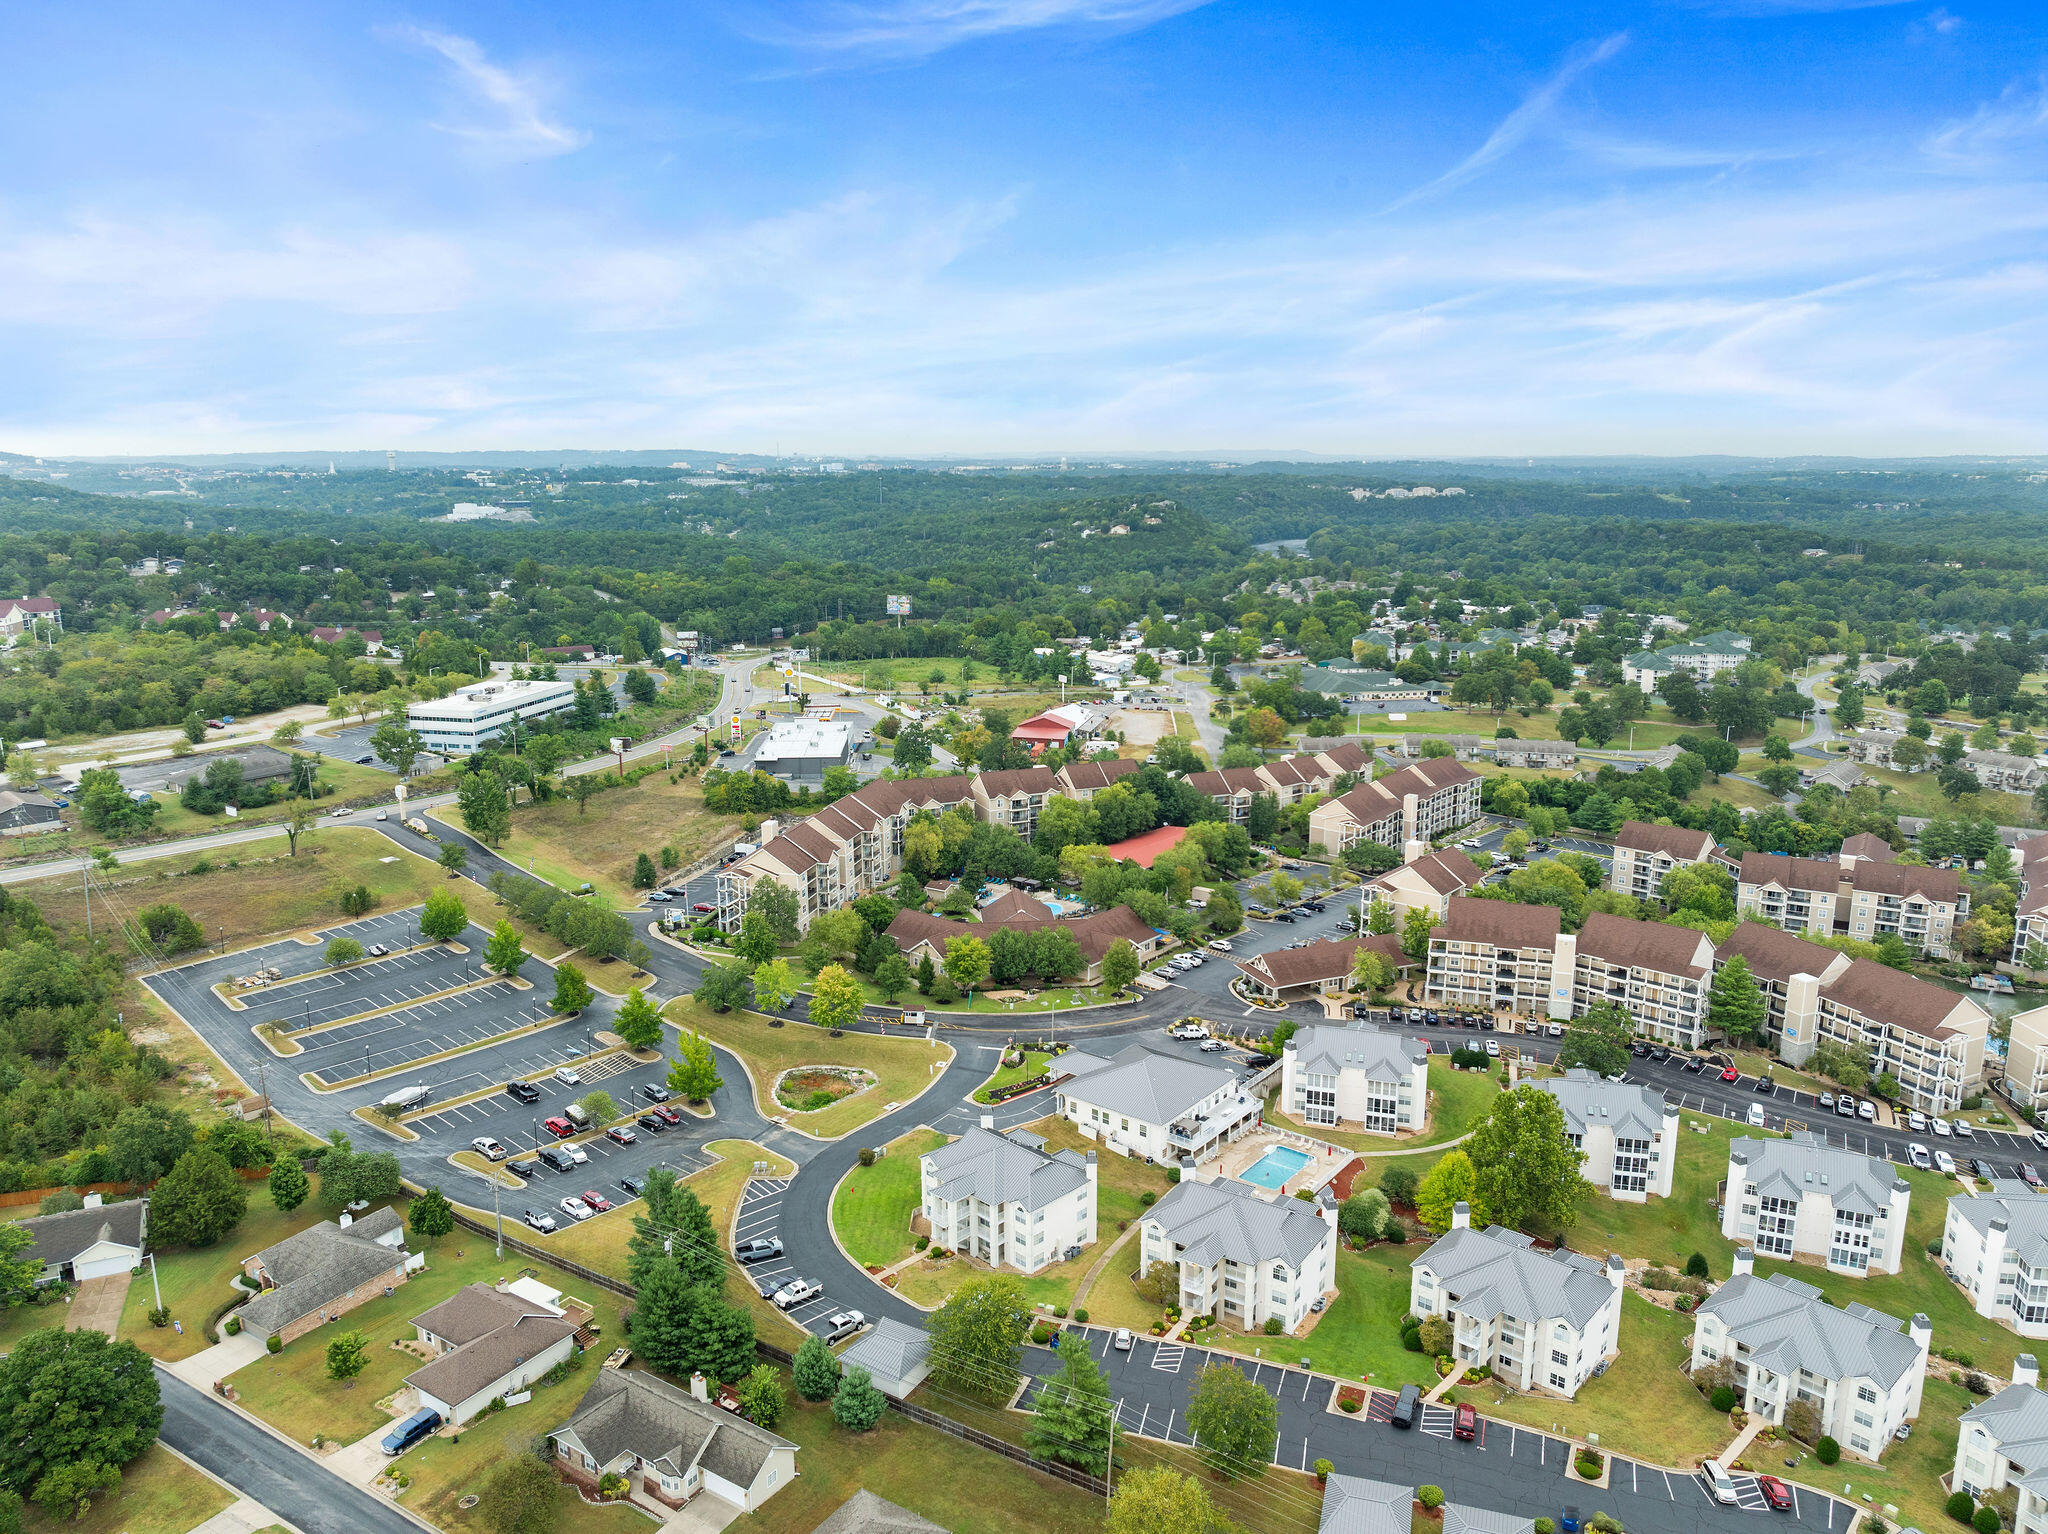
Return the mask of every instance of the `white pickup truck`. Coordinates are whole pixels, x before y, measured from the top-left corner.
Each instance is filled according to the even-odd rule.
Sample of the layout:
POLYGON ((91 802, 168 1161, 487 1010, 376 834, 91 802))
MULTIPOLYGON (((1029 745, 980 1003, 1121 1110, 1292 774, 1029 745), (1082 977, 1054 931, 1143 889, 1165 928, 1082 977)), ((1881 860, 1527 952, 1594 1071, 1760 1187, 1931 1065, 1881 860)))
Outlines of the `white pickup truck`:
POLYGON ((799 1277, 791 1280, 776 1291, 772 1298, 772 1303, 781 1309, 787 1311, 818 1297, 822 1292, 822 1286, 809 1280, 799 1277))

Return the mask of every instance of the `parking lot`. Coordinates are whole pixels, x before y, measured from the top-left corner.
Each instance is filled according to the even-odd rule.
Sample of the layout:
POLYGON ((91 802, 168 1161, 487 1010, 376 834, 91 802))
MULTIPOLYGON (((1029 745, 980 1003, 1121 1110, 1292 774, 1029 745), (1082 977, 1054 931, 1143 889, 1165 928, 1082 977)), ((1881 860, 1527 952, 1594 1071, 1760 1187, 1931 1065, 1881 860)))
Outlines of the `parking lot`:
POLYGON ((309 1034, 300 1041, 302 1052, 293 1061, 322 1086, 332 1086, 436 1056, 468 1049, 550 1017, 549 992, 541 988, 522 990, 505 981, 488 981, 472 989, 309 1034))
MULTIPOLYGON (((246 1009, 243 1015, 254 1023, 273 1023, 291 1033, 414 1001, 476 981, 483 975, 479 940, 466 955, 440 945, 368 960, 346 968, 239 994, 246 1009)), ((393 932, 376 939, 395 948, 412 940, 403 932, 393 932)))
MULTIPOLYGON (((734 1243, 779 1236, 782 1201, 792 1179, 758 1177, 749 1183, 734 1223, 734 1243)), ((871 1296, 837 1294, 823 1288, 819 1294, 783 1312, 804 1329, 823 1333, 826 1320, 843 1311, 856 1308, 871 1316, 875 1310, 871 1296)), ((803 1274, 788 1257, 778 1257, 742 1268, 764 1298, 799 1276, 820 1283, 819 1274, 803 1274)))

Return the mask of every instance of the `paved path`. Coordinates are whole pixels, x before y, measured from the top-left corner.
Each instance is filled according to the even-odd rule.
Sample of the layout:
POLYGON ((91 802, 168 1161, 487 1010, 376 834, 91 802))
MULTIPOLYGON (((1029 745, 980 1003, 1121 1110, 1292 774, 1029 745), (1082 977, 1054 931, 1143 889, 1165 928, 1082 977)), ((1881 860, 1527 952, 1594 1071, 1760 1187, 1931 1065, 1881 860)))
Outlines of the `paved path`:
POLYGON ((72 1298, 64 1325, 66 1331, 98 1330, 111 1338, 115 1335, 133 1274, 123 1273, 82 1281, 72 1298))

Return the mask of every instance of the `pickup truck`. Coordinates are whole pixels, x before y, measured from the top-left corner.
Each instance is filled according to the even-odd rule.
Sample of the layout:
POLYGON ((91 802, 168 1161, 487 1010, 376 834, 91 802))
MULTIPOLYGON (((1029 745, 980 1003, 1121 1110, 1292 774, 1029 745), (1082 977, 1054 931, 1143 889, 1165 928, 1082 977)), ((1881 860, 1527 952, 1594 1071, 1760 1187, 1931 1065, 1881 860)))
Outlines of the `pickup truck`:
POLYGON ((780 1309, 787 1311, 818 1297, 822 1292, 822 1286, 809 1280, 799 1277, 792 1279, 773 1294, 772 1303, 780 1309))

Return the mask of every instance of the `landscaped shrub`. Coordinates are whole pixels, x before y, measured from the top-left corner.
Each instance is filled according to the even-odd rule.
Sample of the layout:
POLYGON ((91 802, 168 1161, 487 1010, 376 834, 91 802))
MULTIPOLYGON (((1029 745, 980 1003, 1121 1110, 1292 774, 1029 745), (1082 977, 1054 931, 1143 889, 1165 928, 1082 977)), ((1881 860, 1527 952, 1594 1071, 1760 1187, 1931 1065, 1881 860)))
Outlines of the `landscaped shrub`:
POLYGON ((1588 1480, 1597 1480, 1602 1472, 1604 1462, 1601 1455, 1596 1451, 1582 1448, 1578 1451, 1575 1462, 1575 1466, 1580 1476, 1588 1480))
POLYGON ((1031 1339, 1034 1343, 1042 1346, 1048 1344, 1051 1338, 1053 1329, 1049 1323, 1041 1321, 1032 1326, 1031 1339))
POLYGON ((1710 1396, 1710 1405, 1715 1412, 1726 1413, 1733 1410, 1737 1403, 1737 1394, 1732 1387, 1722 1386, 1715 1389, 1710 1396))
POLYGON ((920 1234, 914 1238, 914 1247, 916 1251, 923 1252, 930 1246, 930 1239, 929 1235, 920 1234))
POLYGON ((1950 1518, 1963 1523, 1971 1522, 1975 1508, 1975 1502, 1970 1493, 1959 1490, 1949 1495, 1944 1505, 1945 1511, 1950 1518))
POLYGON ((160 1329, 170 1326, 171 1314, 169 1308, 160 1305, 151 1309, 148 1313, 148 1319, 153 1327, 160 1329))
POLYGON ((266 1339, 266 1350, 273 1354, 280 1352, 282 1345, 281 1338, 274 1333, 266 1339))
POLYGON ((1171 1184, 1178 1184, 1181 1180, 1181 1169, 1177 1166, 1166 1168, 1167 1181, 1171 1184))
POLYGON ((1642 1270, 1639 1281, 1643 1289, 1655 1291, 1670 1291, 1677 1287, 1679 1275, 1671 1269, 1659 1266, 1653 1266, 1642 1270))
POLYGON ((1555 1525, 1552 1519, 1545 1517, 1534 1520, 1533 1534, 1555 1534, 1555 1525))
POLYGON ((1417 1488, 1416 1500, 1425 1510, 1433 1510, 1442 1506, 1446 1496, 1441 1488, 1434 1485, 1422 1485, 1417 1488))
POLYGON ((1077 1307, 1074 1311, 1074 1319, 1079 1323, 1086 1323, 1089 1318, 1089 1311, 1084 1307, 1077 1307))
POLYGON ((1943 1239, 1937 1238, 1928 1241, 1925 1246, 1929 1255, 1939 1257, 1943 1247, 1943 1239))
POLYGON ((858 1155, 859 1164, 863 1167, 872 1167, 878 1158, 875 1149, 871 1147, 862 1147, 858 1155))
POLYGON ((1149 1207, 1156 1201, 1157 1195, 1153 1192, 1148 1190, 1140 1194, 1141 1206, 1149 1207))
POLYGON ((1587 1523, 1587 1527, 1595 1534, 1626 1534, 1620 1521, 1605 1511, 1596 1511, 1587 1523))
POLYGON ((1313 1470, 1319 1482, 1325 1482, 1334 1469, 1333 1463, 1325 1458, 1319 1458, 1313 1462, 1313 1470))
POLYGON ((1356 1413, 1360 1408, 1360 1401, 1349 1397, 1340 1399, 1340 1409, 1348 1413, 1356 1413))
POLYGON ((1056 1304, 1053 1309, 1053 1313, 1056 1318, 1065 1319, 1068 1314, 1068 1308, 1063 1304, 1056 1304))
POLYGON ((1423 1352, 1419 1323, 1411 1321, 1403 1325, 1401 1338, 1404 1349, 1411 1352, 1423 1352))
POLYGON ((1283 1324, 1278 1316, 1269 1316, 1264 1323, 1264 1331, 1266 1335, 1273 1336, 1281 1335, 1283 1329, 1283 1324))
POLYGON ((1839 1443, 1830 1436, 1822 1436, 1816 1445, 1815 1454, 1820 1463, 1831 1466, 1839 1462, 1841 1455, 1839 1443))
POLYGON ((231 1336, 240 1334, 241 1324, 239 1317, 230 1315, 224 1323, 224 1330, 226 1334, 231 1336))
POLYGON ((1977 1534, 2000 1534, 2001 1520, 1997 1510, 1989 1507, 1979 1507, 1971 1520, 1977 1534))
POLYGON ((1685 1269, 1686 1275, 1697 1278, 1704 1279, 1709 1276, 1709 1268, 1707 1260, 1703 1253, 1695 1251, 1688 1259, 1685 1269))

